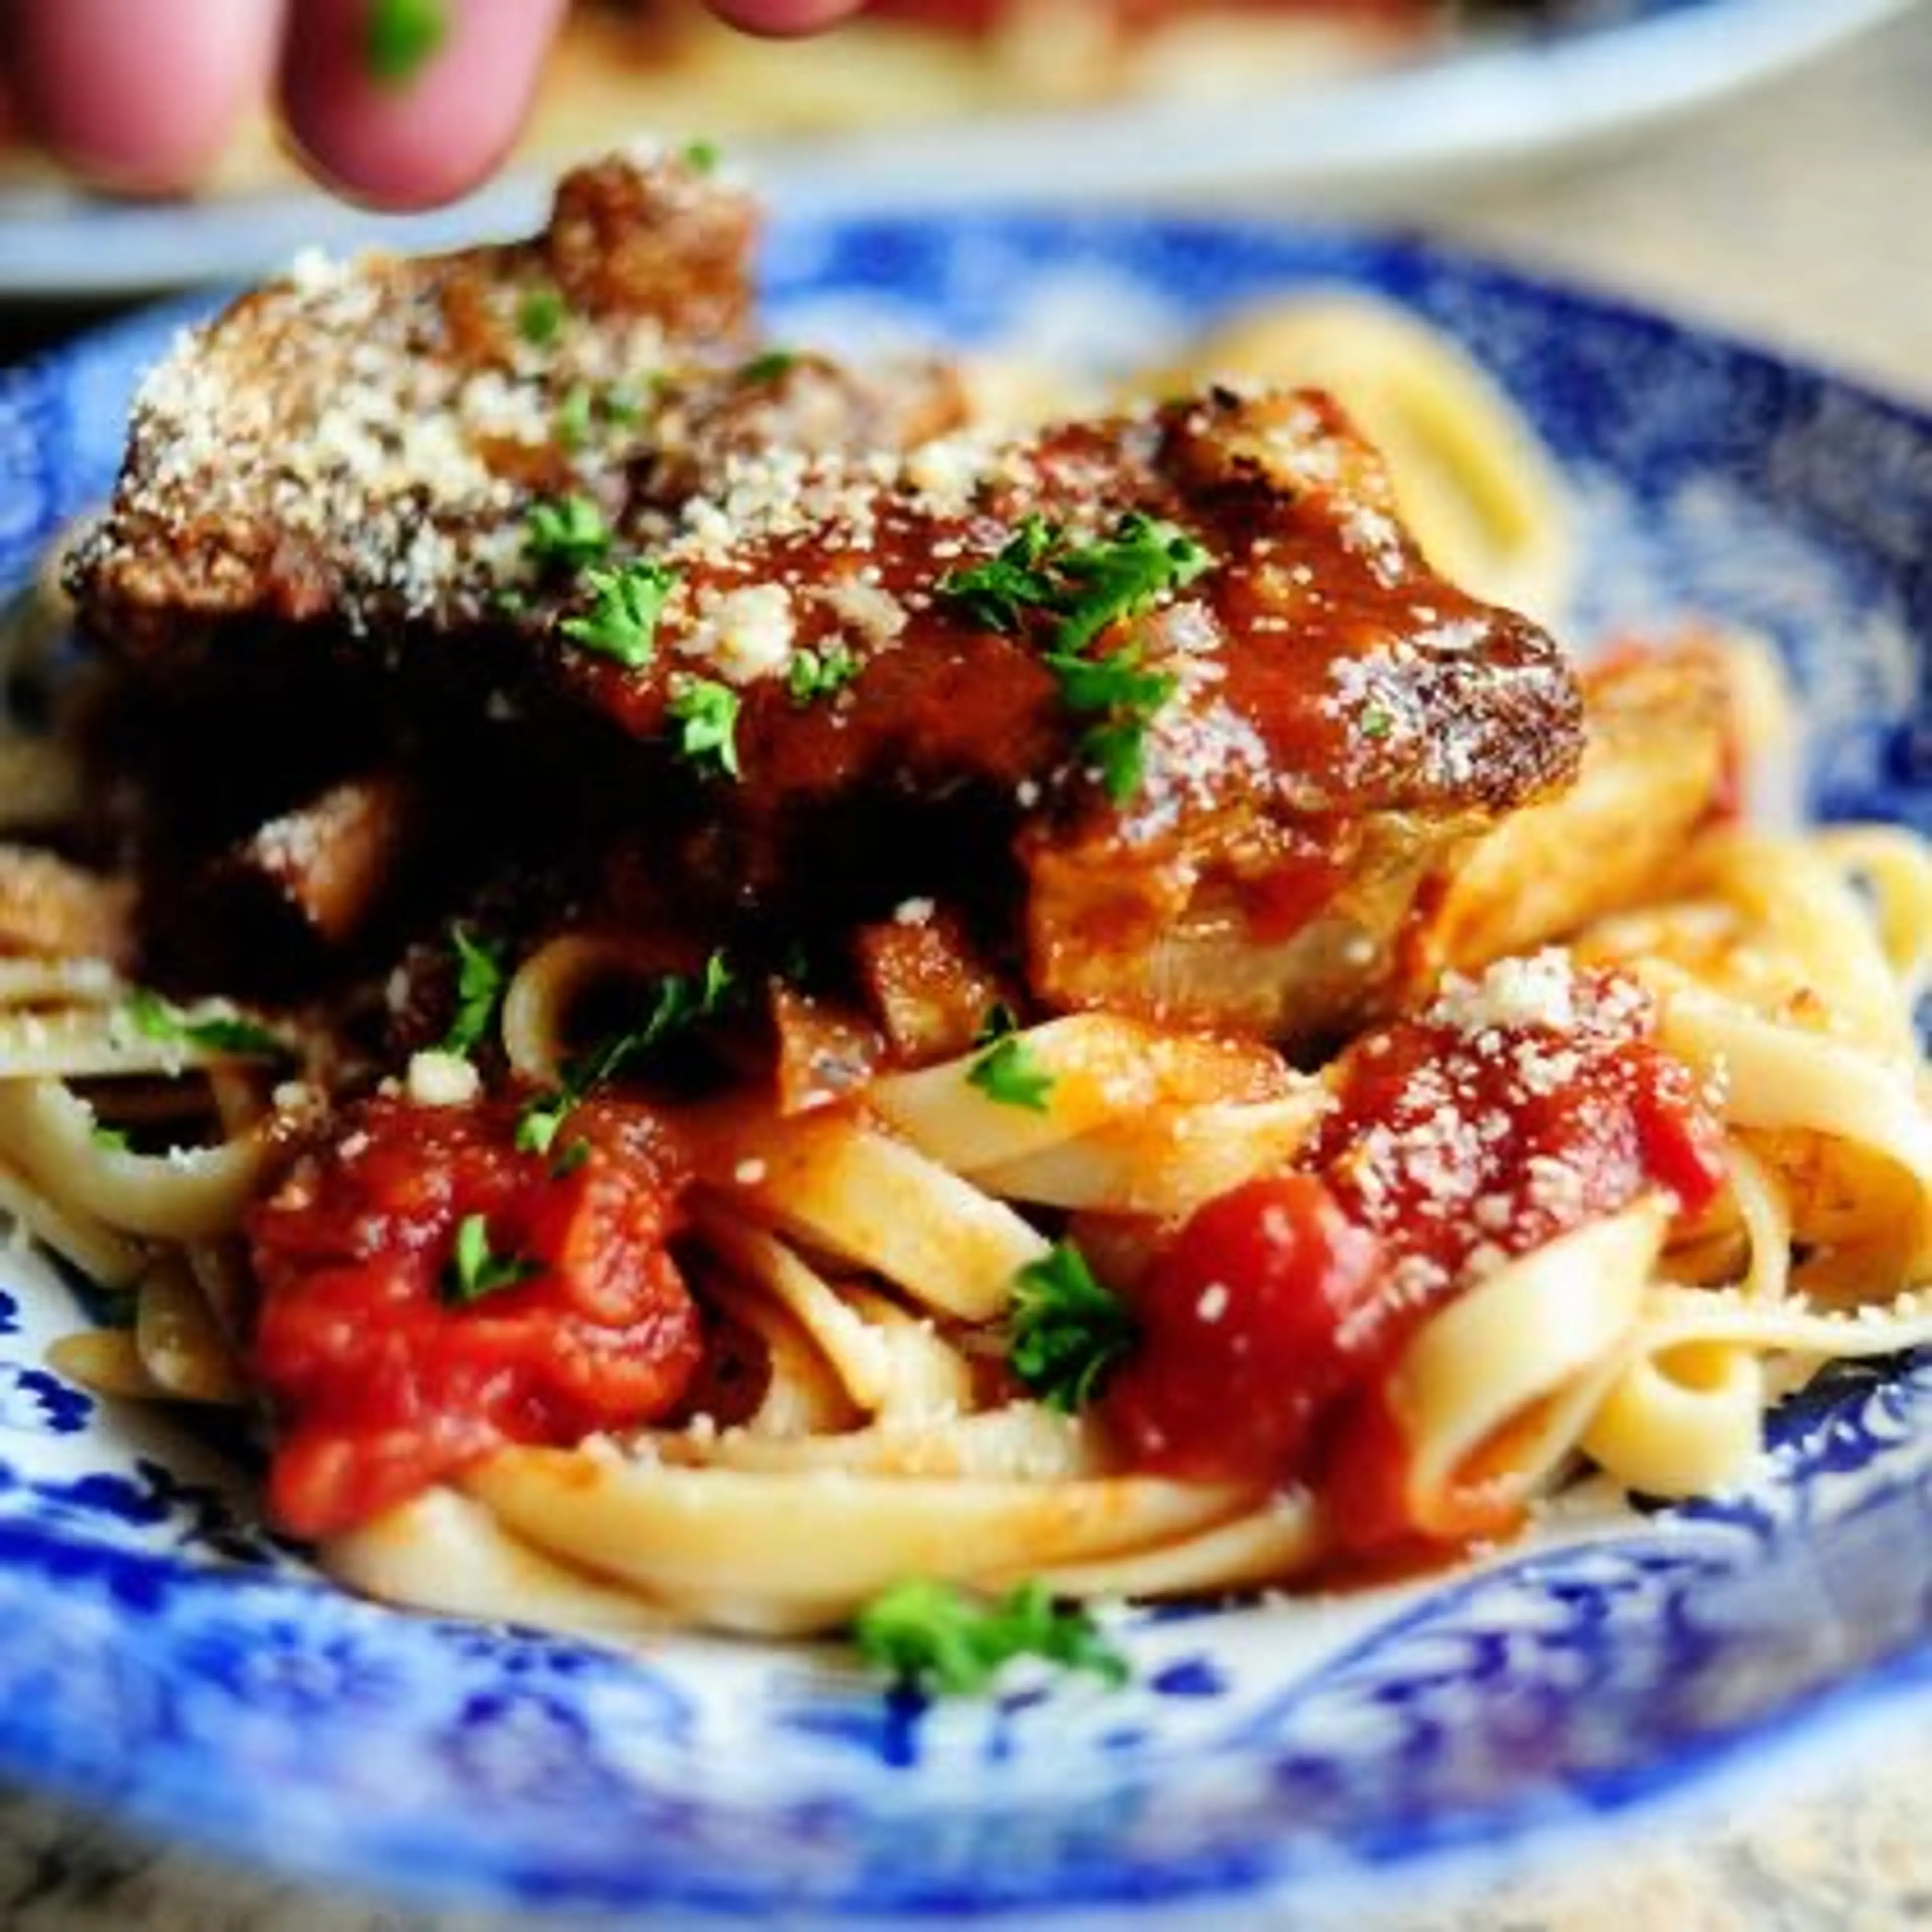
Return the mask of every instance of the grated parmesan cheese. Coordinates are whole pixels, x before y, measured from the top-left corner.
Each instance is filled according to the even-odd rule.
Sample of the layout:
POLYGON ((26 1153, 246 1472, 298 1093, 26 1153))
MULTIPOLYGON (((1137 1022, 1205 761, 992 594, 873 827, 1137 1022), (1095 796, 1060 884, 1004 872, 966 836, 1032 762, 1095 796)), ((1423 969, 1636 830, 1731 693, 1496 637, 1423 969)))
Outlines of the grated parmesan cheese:
POLYGON ((742 686, 782 673, 791 658, 796 626, 790 593, 782 584, 762 584, 700 597, 695 622, 676 644, 680 655, 701 661, 727 682, 742 686))
POLYGON ((473 1102, 481 1092, 481 1078, 475 1066, 462 1056, 436 1048, 414 1052, 409 1060, 405 1084, 408 1098, 418 1105, 436 1107, 462 1106, 473 1102))

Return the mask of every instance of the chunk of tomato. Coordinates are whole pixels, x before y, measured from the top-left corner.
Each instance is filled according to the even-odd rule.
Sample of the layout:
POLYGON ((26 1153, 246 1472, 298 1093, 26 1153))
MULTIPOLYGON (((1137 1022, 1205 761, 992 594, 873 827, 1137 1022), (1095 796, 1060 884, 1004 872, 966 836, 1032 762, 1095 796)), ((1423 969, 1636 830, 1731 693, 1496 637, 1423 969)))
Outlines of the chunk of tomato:
POLYGON ((664 1243, 674 1227, 682 1176, 664 1130, 645 1108, 601 1101, 578 1110, 566 1128, 573 1158, 557 1162, 515 1148, 514 1108, 425 1107, 380 1098, 350 1113, 333 1144, 310 1157, 248 1220, 260 1298, 251 1354, 275 1424, 268 1499, 276 1522, 296 1535, 322 1537, 354 1526, 506 1443, 571 1444, 600 1430, 653 1420, 676 1402, 699 1365, 699 1318, 664 1243), (466 1297, 450 1286, 458 1228, 481 1216, 490 1255, 506 1264, 505 1283, 466 1297))
POLYGON ((1136 1466, 1192 1479, 1285 1481, 1300 1472, 1316 1426, 1341 1394, 1380 1368, 1384 1352, 1386 1276, 1381 1245, 1374 1234, 1348 1220, 1323 1182, 1305 1174, 1256 1180, 1202 1205, 1152 1268, 1135 1298, 1142 1333, 1139 1346, 1116 1372, 1103 1397, 1103 1413, 1136 1466))

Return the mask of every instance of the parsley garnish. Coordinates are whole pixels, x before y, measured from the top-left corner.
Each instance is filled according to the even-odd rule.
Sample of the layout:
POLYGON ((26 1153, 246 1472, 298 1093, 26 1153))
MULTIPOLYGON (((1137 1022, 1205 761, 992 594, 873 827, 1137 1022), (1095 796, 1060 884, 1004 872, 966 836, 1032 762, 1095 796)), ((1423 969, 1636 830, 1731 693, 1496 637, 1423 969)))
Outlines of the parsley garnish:
POLYGON ((363 50, 366 68, 371 77, 384 86, 396 87, 407 83, 441 46, 446 36, 447 26, 444 0, 368 0, 364 17, 363 50))
POLYGON ((694 172, 703 175, 708 175, 716 171, 722 159, 721 148, 716 142, 703 138, 688 142, 682 151, 681 158, 686 166, 694 172))
POLYGON ((582 1096, 566 1090, 538 1096, 526 1103, 520 1113, 514 1134, 514 1146, 521 1152, 548 1153, 563 1120, 582 1096))
POLYGON ((693 678, 687 680, 671 695, 668 708, 669 716, 680 725, 679 748, 686 759, 701 766, 708 763, 735 779, 740 775, 735 734, 741 703, 737 692, 717 680, 693 678))
POLYGON ((1063 618, 1054 642, 1062 653, 1080 650, 1112 622, 1145 610, 1160 594, 1184 586, 1208 568, 1213 559, 1202 545, 1175 526, 1136 512, 1122 517, 1112 538, 1064 552, 1053 566, 1066 584, 1054 606, 1063 618))
POLYGON ((91 1127, 89 1137, 92 1144, 104 1151, 123 1153, 132 1150, 129 1132, 124 1128, 97 1123, 91 1127))
POLYGON ((1045 517, 1033 513, 1024 518, 1009 542, 992 560, 946 573, 935 586, 939 595, 958 606, 963 614, 988 629, 1008 634, 1019 630, 1027 608, 1052 608, 1054 586, 1040 567, 1060 540, 1045 517))
POLYGON ((566 453, 574 453, 583 449, 590 440, 594 428, 592 394, 588 385, 579 382, 569 388, 557 410, 554 426, 556 440, 566 453))
POLYGON ((1160 710, 1173 694, 1178 681, 1172 674, 1144 670, 1139 646, 1131 644, 1108 656, 1090 658, 1058 650, 1046 653, 1042 661, 1055 676, 1062 699, 1069 709, 1079 713, 1122 712, 1144 721, 1160 710))
POLYGON ((1014 1018, 1004 1004, 996 1004, 989 1012, 975 1042, 985 1048, 970 1065, 966 1076, 968 1083, 997 1103, 1043 1113, 1048 1111, 1048 1099, 1054 1081, 1016 1034, 1014 1018))
POLYGON ((1112 538, 1076 547, 1037 513, 1026 517, 1012 538, 992 560, 948 573, 937 584, 938 592, 986 627, 1006 633, 1018 630, 1024 610, 1037 609, 1058 618, 1052 646, 1058 653, 1076 653, 1109 624, 1146 609, 1160 594, 1185 586, 1209 567, 1212 560, 1204 548, 1174 525, 1135 512, 1121 517, 1112 538))
POLYGON ((654 654, 656 630, 666 602, 679 577, 675 568, 654 562, 639 560, 587 572, 584 580, 594 598, 589 613, 563 619, 560 628, 563 635, 584 648, 609 656, 627 668, 637 668, 650 662, 654 654))
POLYGON ((602 398, 602 407, 606 419, 616 426, 632 426, 640 421, 644 410, 644 400, 634 391, 626 386, 614 384, 605 390, 602 398))
POLYGON ((531 558, 540 565, 553 565, 573 572, 602 562, 615 541, 598 505, 587 496, 573 495, 554 501, 540 501, 531 505, 526 520, 526 548, 531 558))
POLYGON ((741 386, 752 386, 770 383, 780 379, 796 364, 799 358, 795 352, 780 349, 766 351, 746 361, 736 371, 736 380, 741 386))
POLYGON ((1096 720, 1078 740, 1078 751, 1098 769, 1111 800, 1122 805, 1138 790, 1144 777, 1145 731, 1178 687, 1174 675, 1144 670, 1137 644, 1097 658, 1084 655, 1088 645, 1114 622, 1144 610, 1159 596, 1184 586, 1208 568, 1212 559, 1202 545, 1174 525, 1135 512, 1121 518, 1112 538, 1087 545, 1072 546, 1042 517, 1030 514, 994 558, 942 577, 937 590, 973 621, 1004 633, 1018 631, 1030 608, 1058 619, 1045 658, 1068 710, 1096 720))
POLYGON ((580 1136, 574 1138, 566 1148, 550 1169, 552 1180, 561 1180, 567 1178, 584 1166, 590 1159, 592 1150, 589 1141, 580 1136))
POLYGON ((1011 1008, 1004 1000, 996 1000, 988 1007, 974 1035, 972 1043, 976 1047, 988 1046, 1017 1030, 1018 1022, 1011 1008))
POLYGON ((554 286, 540 285, 526 290, 520 299, 517 314, 518 332, 524 342, 534 347, 547 347, 553 345, 561 332, 568 312, 562 294, 554 286))
POLYGON ((1105 658, 1090 658, 1058 651, 1047 653, 1044 661, 1057 677, 1063 702, 1077 715, 1100 714, 1102 721, 1088 728, 1077 742, 1079 754, 1099 770, 1110 800, 1123 805, 1138 790, 1144 776, 1145 731, 1178 688, 1174 675, 1142 670, 1139 645, 1131 643, 1105 658))
POLYGON ((1361 734, 1370 740, 1378 740, 1388 737, 1394 730, 1395 722, 1393 714, 1384 707, 1371 706, 1362 713, 1360 722, 1361 734))
POLYGON ((544 1271, 542 1263, 524 1256, 496 1255, 490 1249, 486 1216, 471 1212, 459 1221, 452 1252, 439 1279, 439 1297, 447 1305, 466 1307, 495 1293, 526 1281, 544 1271))
POLYGON ((1072 1414, 1094 1400, 1114 1366, 1136 1346, 1139 1330, 1126 1302, 1094 1277, 1082 1253, 1072 1242, 1062 1240, 1043 1258, 1023 1267, 1016 1277, 1008 1321, 1009 1364, 1019 1382, 1052 1409, 1072 1414))
MULTIPOLYGON (((649 1009, 639 1025, 609 1037, 565 1069, 562 1089, 526 1102, 518 1120, 514 1144, 524 1151, 548 1152, 565 1117, 593 1089, 615 1078, 672 1037, 721 1012, 730 998, 736 978, 723 951, 713 951, 700 974, 661 975, 652 984, 649 1009)), ((567 1172, 573 1156, 568 1148, 560 1160, 558 1172, 567 1172)))
POLYGON ((148 1038, 172 1044, 187 1044, 218 1052, 250 1058, 286 1057, 290 1050, 286 1044, 262 1026, 236 1016, 218 1015, 193 1018, 151 991, 136 988, 128 998, 126 1010, 138 1031, 148 1038))
POLYGON ((1078 752, 1099 772, 1110 800, 1117 806, 1124 805, 1138 792, 1144 777, 1147 718, 1130 718, 1090 728, 1078 740, 1078 752))
POLYGON ((1006 1662, 1022 1656, 1036 1656, 1068 1670, 1090 1670, 1112 1687, 1125 1684, 1131 1674, 1125 1659, 1103 1638, 1089 1612, 1077 1606, 1057 1606, 1042 1583, 1024 1581, 997 1600, 975 1596, 948 1583, 915 1577, 892 1586, 862 1610, 854 1621, 854 1641, 866 1660, 904 1687, 940 1695, 973 1695, 985 1690, 1006 1662))
POLYGON ((466 927, 459 923, 452 927, 451 942, 458 963, 458 1010, 440 1048, 444 1052, 466 1057, 487 1037, 500 1008, 508 975, 500 952, 472 938, 466 927))
POLYGON ((835 642, 818 651, 802 647, 794 654, 787 668, 785 684, 794 703, 806 706, 818 698, 832 696, 856 677, 862 667, 856 656, 844 645, 835 642))

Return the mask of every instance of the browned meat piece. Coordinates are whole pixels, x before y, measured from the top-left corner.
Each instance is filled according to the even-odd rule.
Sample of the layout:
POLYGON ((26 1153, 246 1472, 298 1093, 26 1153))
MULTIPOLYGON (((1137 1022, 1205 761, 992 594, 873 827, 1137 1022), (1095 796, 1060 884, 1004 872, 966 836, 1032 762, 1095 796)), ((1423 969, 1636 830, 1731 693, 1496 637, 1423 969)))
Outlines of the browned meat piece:
POLYGON ((967 1052, 1002 1004, 1011 1004, 1008 991, 980 958, 960 921, 947 910, 916 899, 901 908, 898 917, 862 927, 854 936, 853 949, 861 986, 899 1064, 916 1066, 967 1052))
POLYGON ((1049 1006, 1111 1006, 1174 1020, 1308 1036, 1355 1018, 1394 970, 1394 942, 1422 873, 1502 814, 1568 781, 1581 748, 1574 676, 1556 646, 1528 620, 1473 601, 1432 574, 1399 526, 1381 464, 1325 397, 1222 392, 1141 416, 1061 427, 1017 442, 959 436, 882 459, 778 452, 734 467, 723 494, 700 496, 652 560, 666 586, 649 661, 627 665, 595 649, 563 650, 559 667, 586 701, 636 736, 690 742, 690 694, 707 685, 732 708, 737 782, 713 788, 700 864, 751 892, 784 897, 788 879, 822 896, 832 854, 860 871, 892 838, 892 818, 854 810, 868 801, 977 806, 982 855, 1011 848, 1024 875, 1027 976, 1049 1006), (856 673, 836 695, 801 704, 790 673, 845 655, 856 673), (1004 571, 1033 587, 1009 610, 972 589, 1004 571), (1107 602, 1112 577, 1139 571, 1146 595, 1107 602), (1070 610, 1104 613, 1069 656, 1070 610), (1163 574, 1162 543, 1192 560, 1163 574))
POLYGON ((950 373, 922 364, 862 377, 751 356, 749 255, 757 224, 750 200, 686 161, 609 160, 564 177, 548 230, 532 242, 422 259, 301 265, 189 336, 143 387, 111 512, 74 558, 68 580, 89 628, 124 647, 174 648, 209 626, 311 622, 387 635, 402 626, 476 626, 520 597, 541 602, 541 562, 528 542, 532 502, 579 495, 633 542, 662 534, 664 515, 728 450, 811 439, 817 446, 869 447, 930 433, 957 416, 961 397, 950 373))
POLYGON ((1588 668, 1583 678, 1588 742, 1576 782, 1558 797, 1514 814, 1453 860, 1445 874, 1424 887, 1424 911, 1405 937, 1414 978, 1431 984, 1444 968, 1472 974, 1500 957, 1570 937, 1591 921, 1656 897, 1678 868, 1695 832, 1736 808, 1738 736, 1731 674, 1721 653, 1694 640, 1666 652, 1623 653, 1588 668))
POLYGON ((862 380, 816 358, 743 353, 658 384, 640 418, 542 439, 572 394, 695 351, 680 332, 737 320, 722 236, 746 232, 742 203, 684 170, 611 164, 572 179, 545 242, 350 279, 351 298, 283 286, 236 310, 149 393, 113 513, 74 575, 90 622, 170 665, 184 636, 232 665, 284 619, 344 644, 364 680, 394 674, 426 741, 455 708, 521 722, 482 759, 472 737, 444 770, 544 775, 544 820, 581 848, 586 826, 567 798, 605 800, 611 875, 647 876, 702 926, 850 928, 919 896, 959 907, 998 970, 1020 963, 1036 1000, 1306 1038, 1348 1022, 1379 995, 1420 877, 1500 815, 1568 782, 1581 744, 1575 679, 1557 648, 1528 621, 1469 598, 1434 574, 1398 524, 1382 464, 1326 397, 1230 392, 1012 439, 957 424, 959 386, 941 371, 862 380), (519 337, 514 312, 541 286, 585 304, 540 351, 519 337), (526 430, 487 434, 482 395, 517 397, 526 430), (584 274, 592 230, 616 283, 584 274))
POLYGON ((343 944, 362 929, 395 879, 406 844, 410 802, 404 782, 387 775, 348 780, 259 826, 229 862, 234 884, 264 892, 326 943, 343 944))

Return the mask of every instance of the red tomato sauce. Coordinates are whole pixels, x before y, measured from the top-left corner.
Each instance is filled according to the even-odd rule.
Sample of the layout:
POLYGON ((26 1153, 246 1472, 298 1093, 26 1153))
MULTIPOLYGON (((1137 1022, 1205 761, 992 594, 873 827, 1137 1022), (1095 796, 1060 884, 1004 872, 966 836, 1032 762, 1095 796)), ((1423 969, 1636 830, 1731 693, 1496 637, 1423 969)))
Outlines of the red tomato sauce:
POLYGON ((1348 1499, 1343 1539, 1358 1548, 1400 1540, 1408 1528, 1399 1508, 1406 1446, 1381 1390, 1402 1346, 1430 1312, 1502 1263, 1661 1189, 1688 1214, 1706 1207, 1724 1184, 1720 1133, 1688 1070, 1656 1046, 1652 1006, 1634 983, 1611 974, 1563 974, 1552 984, 1564 1008, 1559 1020, 1523 1017, 1500 1000, 1445 999, 1425 1018, 1382 1028, 1354 1043, 1339 1066, 1335 1105, 1298 1162, 1304 1172, 1251 1183, 1197 1210, 1135 1292, 1143 1340, 1106 1390, 1105 1414, 1136 1465, 1178 1475, 1276 1484, 1300 1480, 1348 1499))
POLYGON ((1408 1261, 1409 1297, 1425 1309, 1473 1264, 1523 1254, 1580 1226, 1616 1214, 1652 1186, 1669 1191, 1687 1214, 1707 1206, 1724 1181, 1720 1134, 1687 1067, 1655 1046, 1654 1011, 1634 983, 1612 974, 1576 975, 1562 1024, 1460 1016, 1453 1006, 1381 1029, 1354 1046, 1342 1061, 1337 1101, 1302 1159, 1327 1179, 1351 1217, 1377 1232, 1397 1262, 1408 1261))
POLYGON ((664 1126, 646 1108, 600 1099, 575 1110, 547 1155, 517 1150, 514 1105, 433 1108, 380 1097, 350 1111, 332 1144, 304 1161, 246 1222, 261 1298, 252 1344, 253 1367, 272 1402, 276 1427, 268 1499, 278 1524, 298 1536, 326 1536, 365 1520, 494 1449, 512 1443, 568 1444, 602 1430, 651 1420, 674 1406, 697 1370, 702 1349, 698 1312, 664 1244, 676 1227, 683 1172, 664 1126), (454 1274, 458 1228, 469 1216, 482 1216, 490 1256, 526 1276, 463 1299, 454 1274))

